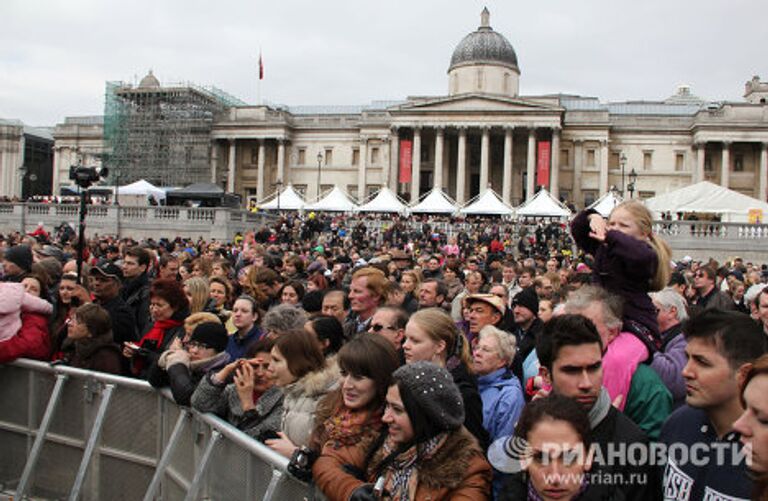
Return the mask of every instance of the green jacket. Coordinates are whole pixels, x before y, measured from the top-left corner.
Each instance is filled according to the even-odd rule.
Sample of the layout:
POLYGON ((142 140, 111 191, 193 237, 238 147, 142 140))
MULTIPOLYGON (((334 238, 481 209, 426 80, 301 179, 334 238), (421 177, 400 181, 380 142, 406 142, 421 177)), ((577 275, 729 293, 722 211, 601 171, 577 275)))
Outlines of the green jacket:
POLYGON ((646 433, 651 440, 657 440, 664 422, 672 410, 672 396, 656 372, 649 366, 645 364, 639 364, 633 376, 631 382, 624 413, 646 433))

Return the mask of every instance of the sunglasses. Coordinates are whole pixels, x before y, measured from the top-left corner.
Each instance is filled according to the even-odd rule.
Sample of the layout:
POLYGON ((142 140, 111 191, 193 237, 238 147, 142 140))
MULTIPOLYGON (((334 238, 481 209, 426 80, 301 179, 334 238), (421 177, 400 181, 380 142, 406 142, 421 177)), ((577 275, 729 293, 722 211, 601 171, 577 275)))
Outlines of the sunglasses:
POLYGON ((374 324, 370 326, 370 330, 374 332, 379 332, 385 329, 392 330, 396 330, 394 326, 385 326, 381 324, 374 324))

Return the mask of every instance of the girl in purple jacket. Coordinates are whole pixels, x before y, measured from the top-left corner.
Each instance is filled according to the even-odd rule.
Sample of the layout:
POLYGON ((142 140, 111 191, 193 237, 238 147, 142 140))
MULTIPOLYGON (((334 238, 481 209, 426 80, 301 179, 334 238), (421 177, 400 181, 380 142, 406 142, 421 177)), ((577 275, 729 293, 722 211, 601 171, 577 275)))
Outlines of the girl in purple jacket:
POLYGON ((623 299, 623 330, 635 334, 647 345, 650 354, 660 347, 660 335, 655 308, 648 293, 665 287, 669 278, 671 252, 665 241, 652 232, 652 214, 640 201, 628 200, 615 207, 607 221, 595 210, 587 210, 578 214, 571 223, 572 234, 579 248, 594 256, 593 281, 623 299))

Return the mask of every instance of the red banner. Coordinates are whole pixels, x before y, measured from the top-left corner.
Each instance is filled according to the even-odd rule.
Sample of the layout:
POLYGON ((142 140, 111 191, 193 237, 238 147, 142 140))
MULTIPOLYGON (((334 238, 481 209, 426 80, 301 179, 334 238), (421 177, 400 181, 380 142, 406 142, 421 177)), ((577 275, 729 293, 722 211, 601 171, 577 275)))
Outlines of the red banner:
POLYGON ((412 179, 412 139, 402 139, 400 141, 399 154, 400 152, 399 161, 399 183, 409 183, 412 179))
POLYGON ((549 187, 550 172, 551 144, 549 141, 538 141, 538 157, 537 168, 536 185, 537 187, 542 186, 548 189, 549 187))

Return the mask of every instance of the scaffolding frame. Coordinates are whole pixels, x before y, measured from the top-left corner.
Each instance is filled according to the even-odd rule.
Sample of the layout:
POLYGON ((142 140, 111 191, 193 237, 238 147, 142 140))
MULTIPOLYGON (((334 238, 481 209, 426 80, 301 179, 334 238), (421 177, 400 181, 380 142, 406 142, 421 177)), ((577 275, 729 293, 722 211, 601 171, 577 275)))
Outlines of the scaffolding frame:
POLYGON ((106 82, 105 101, 104 135, 106 147, 104 163, 110 170, 110 184, 119 185, 144 179, 158 186, 175 187, 200 182, 209 182, 211 178, 211 157, 212 153, 211 132, 214 122, 231 107, 245 105, 242 101, 214 87, 203 87, 189 83, 164 86, 134 87, 125 82, 106 82))

